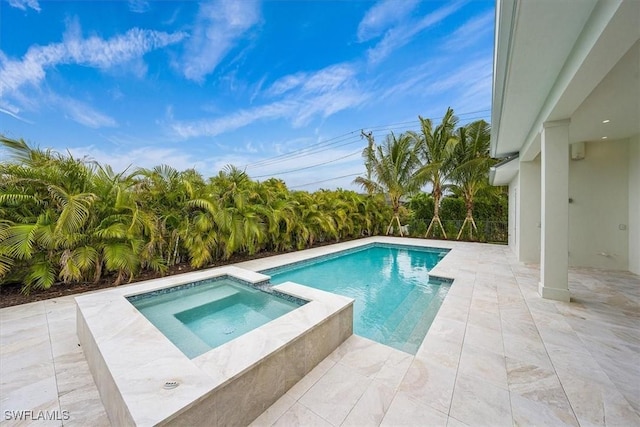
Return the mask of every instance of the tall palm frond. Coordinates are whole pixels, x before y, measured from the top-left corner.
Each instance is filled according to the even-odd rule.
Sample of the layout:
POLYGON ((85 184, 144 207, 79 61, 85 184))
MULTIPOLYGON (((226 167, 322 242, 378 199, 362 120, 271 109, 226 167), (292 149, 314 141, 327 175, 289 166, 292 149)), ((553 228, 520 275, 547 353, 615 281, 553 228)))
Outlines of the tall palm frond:
POLYGON ((421 133, 411 132, 409 133, 415 144, 424 163, 417 175, 424 181, 431 184, 434 201, 434 214, 425 234, 427 238, 435 224, 439 226, 446 239, 446 233, 441 222, 439 214, 440 202, 447 187, 452 164, 451 156, 457 142, 453 132, 458 121, 452 109, 448 108, 440 123, 434 127, 431 119, 420 117, 421 133))

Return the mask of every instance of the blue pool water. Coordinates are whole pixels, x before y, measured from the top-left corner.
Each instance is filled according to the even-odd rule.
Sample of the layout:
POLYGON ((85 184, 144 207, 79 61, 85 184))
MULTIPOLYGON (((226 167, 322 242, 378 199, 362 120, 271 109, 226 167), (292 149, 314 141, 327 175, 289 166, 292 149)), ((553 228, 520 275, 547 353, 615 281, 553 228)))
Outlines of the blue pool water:
POLYGON ((189 358, 194 358, 274 319, 299 307, 303 302, 289 300, 228 278, 217 278, 127 298, 133 305, 189 358))
POLYGON ((319 260, 286 266, 262 272, 271 276, 271 284, 277 284, 290 281, 342 295, 354 298, 354 333, 412 354, 416 353, 450 287, 450 282, 429 276, 429 272, 446 254, 447 250, 384 245, 375 245, 359 250, 319 260))

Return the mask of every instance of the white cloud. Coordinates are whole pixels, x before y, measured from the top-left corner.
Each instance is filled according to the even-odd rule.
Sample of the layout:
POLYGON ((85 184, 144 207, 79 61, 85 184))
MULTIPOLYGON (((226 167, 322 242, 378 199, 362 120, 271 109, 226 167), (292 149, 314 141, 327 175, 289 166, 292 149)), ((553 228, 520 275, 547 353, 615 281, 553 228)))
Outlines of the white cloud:
POLYGON ((265 91, 265 95, 269 97, 285 94, 284 98, 278 99, 266 104, 247 109, 243 109, 221 117, 191 121, 175 121, 171 125, 175 133, 182 138, 190 138, 202 136, 215 136, 247 126, 255 122, 267 120, 288 119, 295 128, 305 125, 315 116, 328 117, 340 111, 358 106, 367 100, 371 96, 359 88, 355 75, 355 69, 347 64, 337 64, 318 71, 314 73, 299 73, 281 78, 274 83, 265 91))
POLYGON ((390 55, 395 50, 407 44, 418 34, 428 28, 437 24, 461 8, 464 2, 459 1, 440 8, 434 11, 417 21, 411 20, 406 20, 388 30, 381 41, 375 46, 367 51, 368 60, 370 64, 375 64, 379 63, 390 55))
POLYGON ((128 4, 129 8, 130 11, 136 13, 144 13, 150 10, 150 4, 148 0, 128 0, 128 4))
POLYGON ((491 58, 482 58, 480 59, 472 59, 465 63, 462 63, 459 68, 450 70, 451 72, 446 78, 435 81, 428 86, 424 91, 428 94, 433 94, 446 93, 457 100, 455 107, 457 111, 476 111, 489 108, 490 104, 492 84, 492 62, 491 58))
POLYGON ((96 110, 89 105, 83 102, 67 97, 60 97, 53 95, 51 100, 53 105, 58 108, 59 108, 73 120, 81 124, 91 128, 114 127, 118 125, 115 120, 109 116, 96 110))
POLYGON ((477 41, 480 37, 489 33, 493 33, 495 15, 493 11, 491 11, 484 14, 473 17, 464 24, 455 30, 448 38, 443 49, 450 50, 458 50, 472 44, 477 41))
POLYGON ((151 168, 163 164, 167 164, 179 170, 185 170, 191 168, 195 168, 204 173, 207 163, 207 159, 197 159, 181 150, 169 148, 159 148, 151 146, 143 146, 127 151, 103 150, 94 146, 89 146, 85 147, 77 147, 68 149, 71 154, 75 157, 80 158, 86 157, 97 161, 103 165, 110 165, 117 172, 121 172, 128 168, 134 168, 138 167, 151 168))
POLYGON ((169 33, 133 28, 125 33, 106 40, 96 36, 82 38, 78 25, 72 23, 62 42, 43 46, 35 45, 30 47, 21 60, 12 60, 8 58, 4 54, 0 55, 0 97, 9 92, 17 91, 21 86, 28 84, 37 85, 46 77, 46 69, 61 64, 76 64, 105 69, 137 59, 148 52, 180 41, 186 37, 185 33, 169 33))
POLYGON ((294 109, 294 106, 285 102, 278 102, 249 109, 241 110, 216 119, 206 119, 187 122, 173 122, 172 127, 178 136, 185 139, 203 136, 215 136, 244 127, 254 122, 267 119, 273 119, 286 116, 294 109))
POLYGON ((230 1, 220 0, 215 0, 208 3, 201 4, 195 26, 190 37, 187 42, 185 53, 179 65, 186 78, 199 82, 203 81, 205 77, 213 71, 228 52, 234 47, 236 42, 252 27, 260 21, 259 3, 255 0, 230 1))
POLYGON ((271 87, 267 90, 267 94, 271 96, 277 96, 282 95, 300 86, 304 83, 307 76, 305 73, 298 73, 294 74, 288 75, 279 79, 271 85, 271 87))
POLYGON ((357 34, 359 42, 367 41, 379 36, 386 30, 400 21, 413 11, 418 2, 417 0, 382 0, 369 9, 359 24, 357 34))
POLYGON ((10 116, 17 120, 30 124, 33 124, 33 122, 28 120, 24 118, 19 115, 19 109, 9 105, 0 105, 0 113, 2 113, 10 116))
POLYGON ((434 93, 444 92, 448 90, 465 88, 473 86, 477 81, 482 80, 491 75, 492 69, 492 62, 491 58, 483 58, 464 63, 457 69, 450 70, 450 72, 445 78, 435 81, 428 86, 427 90, 434 93))
POLYGON ((27 7, 35 10, 39 12, 41 11, 41 9, 38 0, 8 0, 9 5, 13 7, 18 8, 22 10, 27 10, 27 7))

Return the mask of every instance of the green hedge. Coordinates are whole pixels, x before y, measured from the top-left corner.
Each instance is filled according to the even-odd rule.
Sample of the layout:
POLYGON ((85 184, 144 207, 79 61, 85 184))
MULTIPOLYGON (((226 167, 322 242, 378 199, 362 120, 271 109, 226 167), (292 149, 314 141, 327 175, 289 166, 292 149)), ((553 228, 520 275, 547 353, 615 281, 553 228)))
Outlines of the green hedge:
MULTIPOLYGON (((508 196, 504 194, 492 199, 481 198, 475 201, 473 215, 479 231, 473 235, 473 240, 496 242, 507 242, 508 196)), ((412 236, 421 237, 425 235, 427 227, 433 217, 434 201, 430 194, 420 193, 411 198, 407 205, 410 211, 409 222, 409 228, 412 236)), ((441 200, 440 211, 440 217, 449 239, 455 239, 466 216, 466 207, 463 199, 453 196, 446 196, 441 200)), ((438 238, 444 238, 438 226, 431 237, 438 238)), ((468 231, 466 231, 461 238, 468 239, 468 231)))

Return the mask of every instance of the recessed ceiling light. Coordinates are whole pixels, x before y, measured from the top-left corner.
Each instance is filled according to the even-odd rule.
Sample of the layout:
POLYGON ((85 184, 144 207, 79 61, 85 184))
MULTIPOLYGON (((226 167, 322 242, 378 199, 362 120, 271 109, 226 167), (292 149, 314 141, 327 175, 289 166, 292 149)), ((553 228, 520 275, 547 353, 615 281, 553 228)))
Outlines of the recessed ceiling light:
POLYGON ((604 136, 600 139, 604 139, 602 140, 609 138, 606 136, 604 136))
POLYGON ((601 122, 604 124, 608 123, 611 121, 608 119, 606 119, 601 122))

